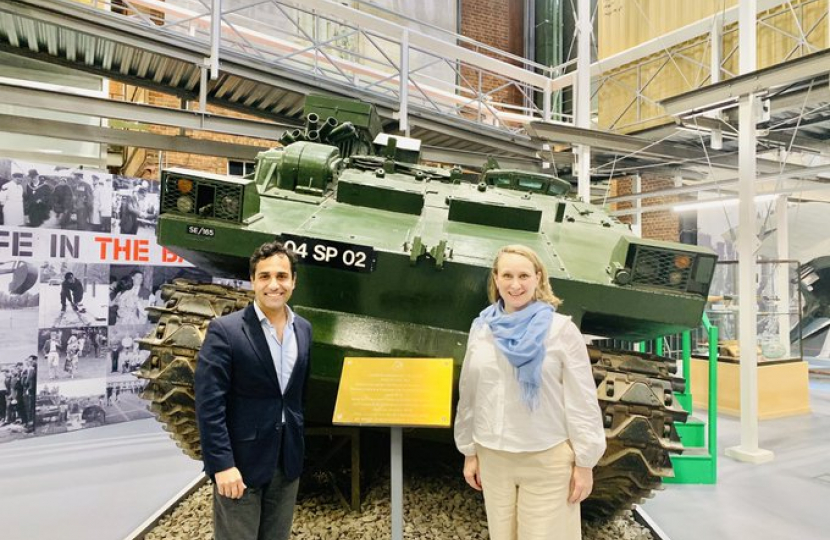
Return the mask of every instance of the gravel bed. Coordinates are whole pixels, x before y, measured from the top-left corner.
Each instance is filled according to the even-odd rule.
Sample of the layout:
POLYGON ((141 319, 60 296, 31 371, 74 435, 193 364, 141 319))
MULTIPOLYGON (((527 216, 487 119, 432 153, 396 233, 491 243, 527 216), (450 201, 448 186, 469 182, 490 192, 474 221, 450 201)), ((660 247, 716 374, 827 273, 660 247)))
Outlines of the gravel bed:
MULTIPOLYGON (((489 538, 483 502, 480 494, 467 487, 460 475, 451 475, 448 471, 442 474, 407 473, 404 482, 404 538, 414 540, 485 540, 489 538)), ((303 479, 293 527, 292 540, 379 540, 391 538, 389 490, 389 475, 380 474, 372 481, 359 513, 350 512, 341 505, 331 489, 320 483, 303 479)), ((176 507, 174 511, 145 536, 145 540, 208 540, 212 539, 211 508, 211 495, 212 485, 208 483, 176 507)), ((599 524, 583 523, 583 540, 655 540, 650 531, 637 523, 630 512, 624 512, 612 520, 599 524)))

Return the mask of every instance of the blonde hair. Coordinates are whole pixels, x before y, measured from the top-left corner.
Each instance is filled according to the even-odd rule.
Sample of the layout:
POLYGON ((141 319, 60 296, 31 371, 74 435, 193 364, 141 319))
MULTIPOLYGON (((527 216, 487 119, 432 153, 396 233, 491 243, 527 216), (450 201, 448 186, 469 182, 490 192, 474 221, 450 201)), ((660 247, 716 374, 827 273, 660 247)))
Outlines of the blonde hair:
POLYGON ((551 304, 552 306, 557 307, 562 303, 561 299, 555 296, 550 285, 548 273, 546 268, 542 263, 538 255, 530 248, 523 245, 515 244, 502 247, 496 254, 488 283, 488 297, 491 303, 496 303, 500 298, 496 284, 496 279, 499 259, 502 255, 510 253, 522 256, 529 260, 533 265, 536 272, 540 275, 540 279, 534 295, 534 299, 551 304))

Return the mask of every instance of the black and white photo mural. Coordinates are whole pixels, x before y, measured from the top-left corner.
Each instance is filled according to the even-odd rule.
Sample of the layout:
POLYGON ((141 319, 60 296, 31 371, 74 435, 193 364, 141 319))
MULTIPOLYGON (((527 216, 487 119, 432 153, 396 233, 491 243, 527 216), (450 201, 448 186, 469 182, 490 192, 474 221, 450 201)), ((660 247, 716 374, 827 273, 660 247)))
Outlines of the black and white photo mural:
POLYGON ((178 277, 210 282, 211 277, 155 243, 155 231, 159 207, 159 182, 79 169, 0 158, 0 383, 0 443, 22 438, 58 433, 150 417, 146 401, 140 397, 145 382, 132 375, 149 354, 139 348, 138 340, 152 331, 144 308, 159 303, 160 285, 178 277))

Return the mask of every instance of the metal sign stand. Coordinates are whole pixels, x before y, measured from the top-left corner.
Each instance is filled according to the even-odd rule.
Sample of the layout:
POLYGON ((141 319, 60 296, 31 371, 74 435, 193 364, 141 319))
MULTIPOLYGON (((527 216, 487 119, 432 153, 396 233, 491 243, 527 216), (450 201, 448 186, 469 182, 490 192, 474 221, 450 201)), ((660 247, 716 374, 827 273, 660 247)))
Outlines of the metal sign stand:
POLYGON ((390 434, 391 443, 390 448, 390 480, 391 502, 391 536, 392 540, 403 540, 403 482, 402 449, 402 429, 399 427, 390 427, 390 434))
POLYGON ((390 478, 391 540, 403 540, 403 456, 402 427, 450 427, 453 371, 453 358, 398 358, 376 357, 362 358, 346 357, 344 361, 333 418, 333 424, 390 427, 390 478))

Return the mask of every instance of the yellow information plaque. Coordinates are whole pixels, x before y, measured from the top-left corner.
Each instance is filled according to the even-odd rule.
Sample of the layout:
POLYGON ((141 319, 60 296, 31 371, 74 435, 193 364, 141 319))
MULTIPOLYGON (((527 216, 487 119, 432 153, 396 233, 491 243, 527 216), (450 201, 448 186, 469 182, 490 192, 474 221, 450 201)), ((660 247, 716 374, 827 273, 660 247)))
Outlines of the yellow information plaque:
POLYGON ((344 362, 333 418, 333 424, 415 427, 446 427, 450 426, 453 371, 453 360, 449 358, 359 358, 347 357, 344 362))

